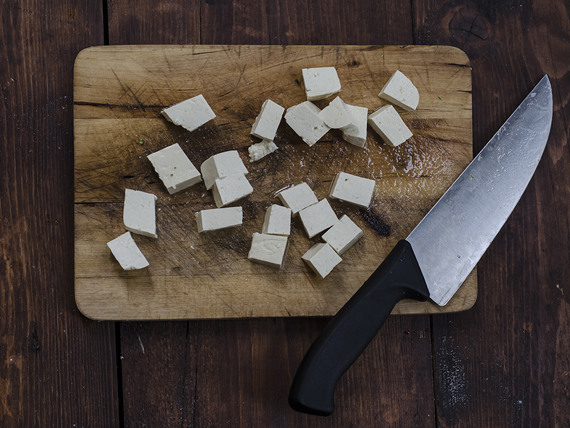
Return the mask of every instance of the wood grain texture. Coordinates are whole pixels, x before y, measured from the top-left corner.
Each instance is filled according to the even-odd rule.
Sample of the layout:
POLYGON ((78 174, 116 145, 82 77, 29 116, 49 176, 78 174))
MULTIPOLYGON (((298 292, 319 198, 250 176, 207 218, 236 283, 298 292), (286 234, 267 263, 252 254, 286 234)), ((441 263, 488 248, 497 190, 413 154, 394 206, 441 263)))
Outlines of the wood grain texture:
POLYGON ((134 0, 112 1, 107 1, 109 42, 112 45, 149 44, 157 43, 166 44, 190 44, 199 43, 200 37, 200 0, 174 0, 154 2, 142 2, 134 0))
POLYGON ((89 426, 119 426, 119 414, 114 327, 113 323, 98 323, 85 319, 76 308, 73 295, 73 158, 72 115, 73 61, 78 52, 86 46, 103 43, 103 24, 101 2, 71 2, 14 1, 0 2, 0 324, 0 426, 4 428, 22 427, 89 426))
POLYGON ((349 3, 335 0, 286 1, 270 0, 249 3, 211 0, 201 3, 201 23, 200 44, 220 44, 301 45, 305 44, 320 45, 398 45, 413 44, 411 18, 411 3, 387 1, 360 1, 357 8, 349 3))
POLYGON ((551 77, 554 99, 554 114, 551 133, 543 158, 525 194, 503 229, 479 264, 480 295, 476 307, 465 313, 433 317, 438 426, 549 427, 570 427, 570 347, 568 278, 570 274, 568 258, 570 195, 570 179, 565 172, 569 163, 568 140, 570 65, 567 60, 570 53, 570 23, 568 5, 561 2, 523 2, 519 4, 430 1, 418 2, 414 5, 418 42, 429 44, 452 44, 467 51, 473 68, 474 144, 477 153, 546 72, 551 77))
MULTIPOLYGON (((83 314, 96 319, 179 319, 333 315, 373 272, 399 239, 404 239, 471 160, 471 92, 469 62, 459 49, 442 47, 320 47, 208 46, 145 46, 91 48, 80 53, 75 66, 75 119, 76 301, 83 314), (301 68, 334 65, 343 84, 342 98, 348 103, 365 106, 371 111, 383 104, 376 93, 398 68, 416 82, 422 102, 416 111, 401 114, 415 135, 409 142, 391 149, 371 129, 365 150, 339 140, 339 134, 330 131, 317 146, 310 148, 283 122, 275 140, 281 150, 257 163, 247 161, 247 148, 256 140, 248 133, 264 100, 269 98, 288 108, 305 100, 301 68), (295 219, 284 269, 276 270, 247 261, 252 233, 260 231, 266 207, 278 202, 276 192, 288 186, 307 181, 320 199, 325 198, 336 173, 342 171, 377 180, 373 202, 366 211, 332 200, 337 215, 348 214, 365 233, 364 238, 343 257, 344 262, 322 281, 300 259, 317 239, 307 239, 299 220, 295 219), (254 189, 254 194, 236 204, 244 207, 244 227, 200 235, 195 226, 195 212, 215 207, 213 199, 202 183, 182 192, 169 196, 145 156, 176 142, 182 146, 196 167, 213 154, 229 150, 238 150, 250 170, 248 178, 254 189), (135 238, 151 265, 148 269, 125 273, 111 257, 105 243, 124 232, 121 207, 125 188, 147 191, 158 196, 158 240, 135 238), (219 116, 192 134, 160 117, 160 108, 176 103, 201 92, 219 116)), ((460 294, 445 307, 412 301, 401 302, 393 313, 423 313, 465 310, 476 300, 476 280, 471 276, 460 294)))

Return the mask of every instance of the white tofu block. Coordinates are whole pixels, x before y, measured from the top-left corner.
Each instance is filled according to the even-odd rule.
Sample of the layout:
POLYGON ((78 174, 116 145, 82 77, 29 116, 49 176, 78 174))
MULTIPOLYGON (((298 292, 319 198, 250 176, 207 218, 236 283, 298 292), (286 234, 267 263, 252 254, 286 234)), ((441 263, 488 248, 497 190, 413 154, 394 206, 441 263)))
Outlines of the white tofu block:
POLYGON ((124 270, 130 270, 141 269, 150 265, 136 244, 132 237, 130 232, 126 232, 113 240, 107 243, 107 245, 116 259, 124 270))
POLYGON ((123 213, 123 219, 125 227, 128 231, 150 237, 157 238, 156 229, 156 215, 155 204, 157 197, 152 194, 136 190, 126 189, 123 213))
POLYGON ((285 109, 269 99, 263 103, 260 114, 257 117, 252 127, 251 134, 259 138, 273 141, 285 109))
POLYGON ((217 179, 212 190, 215 203, 218 208, 228 205, 252 193, 253 189, 246 177, 242 173, 233 175, 217 179))
POLYGON ((317 274, 323 279, 331 272, 334 267, 340 263, 342 259, 328 243, 317 243, 304 254, 302 258, 312 269, 317 274))
POLYGON ((237 151, 233 150, 215 154, 217 155, 212 156, 202 163, 201 167, 201 171, 207 190, 210 190, 214 185, 215 180, 224 177, 237 174, 247 174, 248 171, 240 157, 237 151))
POLYGON ((373 180, 342 172, 339 172, 336 176, 333 182, 329 196, 340 200, 354 204, 363 208, 367 208, 370 204, 373 195, 376 182, 373 180))
POLYGON ((346 127, 350 125, 352 121, 351 117, 345 106, 345 104, 340 97, 336 97, 333 101, 330 102, 328 106, 323 109, 319 114, 319 116, 325 123, 329 127, 333 129, 340 129, 346 127))
POLYGON ((228 228, 241 225, 243 220, 243 212, 242 207, 231 207, 229 208, 223 208, 204 210, 196 213, 196 219, 199 233, 228 228))
POLYGON ((368 109, 364 107, 354 106, 345 104, 346 109, 349 113, 352 120, 350 124, 342 129, 343 133, 343 139, 349 143, 359 147, 364 147, 365 143, 366 143, 367 131, 368 109))
POLYGON ((323 200, 300 211, 299 214, 301 220, 309 238, 313 237, 319 233, 329 228, 338 222, 338 218, 327 199, 323 199, 323 200))
POLYGON ((291 209, 289 208, 278 205, 271 205, 266 211, 264 222, 262 228, 262 232, 265 234, 269 234, 286 236, 290 235, 291 219, 291 209))
POLYGON ((202 181, 199 171, 193 165, 179 145, 176 143, 148 156, 149 160, 170 194, 176 193, 202 181))
POLYGON ((369 115, 368 122, 372 127, 383 139, 390 146, 395 147, 412 137, 412 133, 396 111, 393 106, 387 105, 378 109, 369 115))
POLYGON ((419 93, 417 89, 410 80, 403 73, 398 70, 391 77, 381 90, 378 96, 408 111, 416 110, 419 100, 419 93))
POLYGON ((253 236, 251 248, 248 255, 248 259, 254 262, 276 268, 281 268, 283 264, 288 242, 288 238, 284 236, 273 235, 254 233, 253 236))
POLYGON ((294 130, 296 134, 300 136, 304 142, 310 146, 312 146, 327 133, 330 129, 320 117, 319 118, 320 109, 309 101, 304 102, 289 108, 285 114, 285 119, 289 126, 294 130))
POLYGON ((278 147, 273 141, 267 140, 263 140, 262 142, 253 144, 248 148, 250 158, 250 162, 255 162, 272 153, 278 149, 278 147))
POLYGON ((302 72, 307 100, 312 101, 323 99, 341 91, 341 86, 336 69, 333 67, 321 67, 319 68, 315 68, 303 69, 302 72))
POLYGON ((341 255, 357 242, 363 235, 363 231, 345 214, 339 221, 322 236, 323 240, 329 244, 339 255, 341 255))
POLYGON ((215 114, 203 96, 201 94, 197 96, 183 101, 163 110, 162 113, 170 122, 183 127, 189 131, 193 131, 217 116, 215 114))
POLYGON ((293 216, 303 209, 314 204, 318 203, 317 197, 307 183, 302 183, 282 191, 277 195, 284 205, 291 209, 293 216))

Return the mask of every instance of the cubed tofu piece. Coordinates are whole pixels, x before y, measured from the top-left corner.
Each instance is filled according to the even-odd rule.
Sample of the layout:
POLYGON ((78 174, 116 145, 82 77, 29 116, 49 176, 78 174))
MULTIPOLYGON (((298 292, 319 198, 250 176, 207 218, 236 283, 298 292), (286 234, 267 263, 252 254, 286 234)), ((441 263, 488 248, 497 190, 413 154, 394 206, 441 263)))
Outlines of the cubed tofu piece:
POLYGON ((253 144, 248 148, 250 158, 250 162, 255 162, 272 153, 278 149, 278 147, 273 141, 267 140, 263 140, 262 142, 253 144))
POLYGON ((419 94, 418 90, 410 80, 402 73, 398 69, 390 78, 378 95, 379 97, 388 101, 402 108, 407 111, 411 111, 416 110, 419 102, 419 94))
POLYGON ((149 266, 149 263, 136 244, 132 237, 130 232, 127 232, 107 243, 107 245, 116 259, 124 270, 134 270, 143 268, 149 266))
POLYGON ((231 207, 227 208, 223 208, 203 210, 196 213, 196 217, 198 232, 200 233, 232 227, 241 225, 243 221, 243 212, 242 207, 231 207))
POLYGON ((311 238, 329 228, 338 222, 338 218, 327 199, 323 199, 323 200, 300 211, 299 215, 303 225, 309 238, 311 238))
POLYGON ((348 126, 351 124, 352 120, 351 116, 346 108, 345 104, 340 97, 336 97, 333 101, 330 102, 328 106, 321 110, 319 116, 325 123, 329 127, 333 129, 340 129, 348 126))
POLYGON ((340 92, 341 88, 341 84, 336 69, 333 67, 321 67, 317 68, 302 69, 302 72, 307 100, 314 101, 324 99, 336 93, 340 92))
POLYGON ((251 248, 247 258, 253 262, 276 268, 281 268, 283 264, 287 248, 288 240, 287 236, 283 236, 264 234, 254 233, 253 235, 251 248))
POLYGON ((228 205, 252 193, 253 189, 246 177, 242 174, 236 174, 214 180, 216 181, 212 190, 215 203, 218 208, 228 205))
POLYGON ((266 211, 264 222, 262 228, 262 232, 265 234, 270 234, 286 236, 290 235, 291 219, 292 214, 290 208, 285 207, 278 205, 271 205, 266 211))
POLYGON ((170 122, 183 127, 191 132, 216 117, 216 116, 203 96, 201 94, 197 96, 183 101, 163 110, 162 113, 170 122))
POLYGON ((126 189, 123 212, 123 218, 125 227, 128 231, 150 237, 157 238, 156 229, 156 215, 155 204, 157 197, 152 194, 136 190, 126 189))
POLYGON ((285 109, 269 99, 263 103, 260 114, 257 117, 252 127, 251 134, 259 138, 272 141, 275 137, 279 125, 285 109))
POLYGON ((301 258, 311 267, 313 271, 323 279, 343 260, 328 243, 317 243, 306 252, 301 258))
POLYGON ((176 193, 202 181, 199 171, 193 165, 179 145, 176 143, 161 150, 147 156, 149 160, 170 194, 176 193))
POLYGON ((341 255, 357 242, 363 235, 363 231, 346 215, 345 215, 322 236, 323 240, 329 244, 339 255, 341 255))
POLYGON ((368 122, 372 127, 383 139, 387 144, 393 147, 396 147, 407 140, 413 135, 393 106, 387 105, 378 109, 369 115, 368 122))
POLYGON ((278 197, 286 207, 290 208, 293 216, 297 215, 299 211, 314 204, 318 203, 318 199, 307 183, 303 183, 284 190, 277 194, 278 197))
POLYGON ((354 204, 365 209, 369 206, 372 199, 376 182, 373 180, 342 172, 341 172, 336 175, 330 190, 329 197, 337 199, 354 204))
POLYGON ((202 163, 201 167, 201 171, 206 189, 209 190, 214 186, 215 180, 221 178, 237 174, 248 174, 248 171, 236 150, 232 150, 216 154, 217 155, 212 156, 202 163))
POLYGON ((304 102, 288 108, 285 114, 285 119, 287 123, 304 142, 310 146, 312 146, 327 133, 330 129, 319 116, 320 110, 319 108, 309 101, 304 102))
POLYGON ((349 143, 358 147, 364 147, 366 142, 367 135, 367 131, 368 109, 364 107, 354 106, 345 104, 345 106, 350 115, 352 120, 350 124, 342 129, 343 133, 343 139, 349 143))

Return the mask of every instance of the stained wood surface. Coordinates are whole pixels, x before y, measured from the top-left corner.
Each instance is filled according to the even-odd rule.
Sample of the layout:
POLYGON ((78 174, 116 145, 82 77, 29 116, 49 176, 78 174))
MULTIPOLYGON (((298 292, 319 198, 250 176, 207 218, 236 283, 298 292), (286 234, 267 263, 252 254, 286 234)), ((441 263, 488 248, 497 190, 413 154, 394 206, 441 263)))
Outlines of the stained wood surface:
POLYGON ((474 3, 465 1, 359 2, 356 8, 338 0, 269 2, 111 1, 103 11, 103 3, 69 1, 59 4, 9 0, 1 4, 0 57, 0 209, 2 216, 0 279, 0 427, 84 426, 103 427, 179 426, 358 427, 569 427, 570 315, 568 296, 569 201, 568 150, 570 23, 567 6, 561 1, 474 3), (504 229, 478 266, 479 297, 472 309, 451 315, 391 316, 365 353, 341 380, 335 395, 337 410, 330 418, 312 417, 291 412, 285 400, 290 379, 307 348, 325 325, 328 318, 282 318, 163 322, 92 322, 81 316, 73 302, 73 244, 72 73, 74 57, 83 47, 105 43, 116 44, 395 44, 453 45, 467 52, 473 71, 473 131, 476 154, 546 71, 553 85, 555 108, 552 134, 534 180, 504 229))
MULTIPOLYGON (((75 185, 75 251, 76 300, 82 313, 94 319, 178 319, 286 316, 329 316, 335 314, 376 268, 399 239, 404 239, 471 160, 471 85, 468 59, 459 49, 447 47, 349 46, 208 46, 126 46, 91 48, 82 52, 76 60, 74 85, 75 185), (259 162, 249 163, 246 149, 257 140, 248 133, 265 99, 269 98, 287 108, 305 100, 301 71, 304 67, 335 66, 343 86, 343 101, 373 110, 384 104, 376 94, 397 68, 411 78, 419 89, 421 101, 417 111, 401 113, 415 137, 397 148, 390 148, 370 129, 365 150, 340 141, 340 133, 331 131, 315 146, 309 147, 283 122, 274 141, 281 149, 259 162), (273 203, 279 203, 276 193, 285 187, 307 181, 320 199, 327 197, 335 173, 342 171, 373 179, 377 182, 371 206, 365 210, 337 201, 330 201, 339 217, 347 213, 366 234, 352 249, 343 255, 343 262, 324 280, 319 279, 300 258, 320 238, 308 239, 299 220, 295 218, 284 269, 278 270, 247 261, 252 233, 261 231, 265 210, 273 203), (244 226, 200 235, 195 224, 195 212, 215 207, 212 196, 201 183, 175 195, 169 195, 145 156, 178 142, 196 167, 215 153, 237 149, 251 173, 247 176, 255 191, 251 196, 234 204, 244 207, 244 226), (111 256, 106 243, 123 232, 122 203, 126 187, 158 195, 158 240, 135 237, 151 266, 138 272, 124 272, 111 256), (218 117, 192 133, 161 118, 160 109, 202 93, 218 117)), ((429 302, 404 301, 395 308, 394 314, 452 312, 470 308, 476 300, 476 279, 472 274, 454 299, 443 308, 429 302)), ((328 101, 317 102, 323 108, 328 101)))
POLYGON ((118 426, 120 422, 118 381, 115 355, 115 325, 93 322, 81 315, 74 302, 73 239, 73 62, 77 54, 85 47, 103 43, 103 18, 100 2, 0 2, 0 428, 75 426, 118 426))

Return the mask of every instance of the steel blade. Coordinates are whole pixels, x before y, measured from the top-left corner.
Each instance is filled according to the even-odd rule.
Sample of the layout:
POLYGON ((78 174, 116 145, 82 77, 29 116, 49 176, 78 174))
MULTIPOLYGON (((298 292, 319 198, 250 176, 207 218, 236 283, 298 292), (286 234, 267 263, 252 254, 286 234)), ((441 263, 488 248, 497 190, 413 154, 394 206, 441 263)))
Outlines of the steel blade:
POLYGON ((445 305, 467 277, 504 224, 518 202, 529 182, 543 153, 550 130, 553 111, 551 86, 548 77, 544 77, 418 225, 407 238, 413 249, 429 289, 431 299, 441 306, 445 305))

